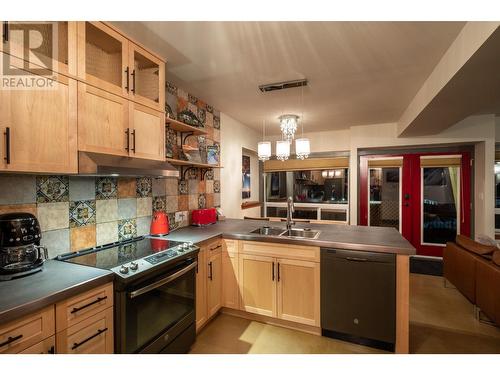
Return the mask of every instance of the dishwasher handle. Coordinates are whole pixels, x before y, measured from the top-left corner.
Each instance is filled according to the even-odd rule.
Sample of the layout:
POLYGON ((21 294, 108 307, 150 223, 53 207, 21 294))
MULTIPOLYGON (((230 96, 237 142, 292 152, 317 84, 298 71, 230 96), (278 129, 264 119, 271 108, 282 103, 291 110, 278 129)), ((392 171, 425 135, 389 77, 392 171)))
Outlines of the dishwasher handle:
POLYGON ((362 262, 367 262, 368 260, 367 258, 353 257, 345 257, 345 259, 349 261, 362 262))

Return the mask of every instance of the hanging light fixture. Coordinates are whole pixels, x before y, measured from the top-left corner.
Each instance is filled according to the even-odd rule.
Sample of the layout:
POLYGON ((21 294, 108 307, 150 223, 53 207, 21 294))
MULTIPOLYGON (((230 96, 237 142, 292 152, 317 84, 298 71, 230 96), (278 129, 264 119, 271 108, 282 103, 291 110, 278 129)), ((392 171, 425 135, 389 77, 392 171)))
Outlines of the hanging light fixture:
POLYGON ((258 156, 259 160, 264 161, 266 161, 270 159, 271 155, 271 142, 269 141, 265 141, 265 120, 263 120, 263 141, 259 142, 258 143, 258 156))
POLYGON ((310 143, 309 139, 304 137, 303 125, 304 119, 304 115, 303 110, 304 106, 303 101, 303 86, 301 89, 301 105, 302 109, 301 124, 301 129, 302 137, 298 139, 296 139, 295 144, 295 151, 298 159, 302 160, 307 159, 310 153, 310 143))
POLYGON ((281 161, 283 161, 288 160, 288 159, 290 155, 290 142, 287 140, 276 141, 276 158, 281 161))
POLYGON ((280 127, 284 140, 286 140, 290 142, 293 140, 295 133, 297 129, 298 116, 296 115, 290 114, 286 114, 279 117, 280 123, 280 127))

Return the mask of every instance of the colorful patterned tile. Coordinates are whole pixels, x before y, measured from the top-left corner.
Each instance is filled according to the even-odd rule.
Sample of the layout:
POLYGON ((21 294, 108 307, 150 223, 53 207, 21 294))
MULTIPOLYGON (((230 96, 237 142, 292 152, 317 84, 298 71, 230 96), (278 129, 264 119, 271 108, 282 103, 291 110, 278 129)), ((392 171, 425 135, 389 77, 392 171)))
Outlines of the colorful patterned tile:
POLYGON ((177 179, 166 179, 165 181, 164 179, 166 186, 166 194, 163 194, 169 196, 178 195, 179 193, 178 185, 179 183, 177 179))
POLYGON ((221 180, 221 170, 220 168, 216 168, 214 169, 213 170, 213 179, 216 180, 221 180))
POLYGON ((96 200, 96 222, 99 223, 109 222, 118 220, 118 203, 117 199, 110 199, 106 200, 96 200))
POLYGON ((206 120, 205 122, 206 126, 205 130, 207 130, 213 128, 213 114, 208 112, 206 112, 206 120))
POLYGON ((178 96, 177 99, 177 114, 178 114, 183 111, 187 109, 188 102, 187 99, 180 96, 178 96))
POLYGON ((188 98, 188 93, 184 90, 183 89, 178 87, 177 90, 177 97, 180 98, 185 99, 187 102, 188 98))
POLYGON ((37 203, 69 202, 69 180, 68 176, 36 176, 36 198, 37 203))
POLYGON ((118 221, 111 221, 113 222, 101 223, 96 224, 96 244, 99 245, 107 244, 118 241, 118 221))
POLYGON ((189 213, 190 212, 186 210, 184 211, 177 211, 181 213, 184 219, 180 222, 178 224, 179 227, 184 227, 189 226, 190 217, 189 213))
POLYGON ((198 100, 198 98, 193 95, 192 95, 188 93, 188 99, 189 103, 194 104, 196 107, 198 100))
POLYGON ((205 194, 199 194, 198 199, 198 207, 199 209, 203 209, 206 208, 206 198, 205 194))
POLYGON ((141 178, 137 178, 137 182, 136 195, 138 197, 151 197, 152 195, 152 179, 149 177, 139 177, 141 178))
POLYGON ((214 115, 213 122, 213 127, 216 129, 220 129, 220 117, 214 115))
POLYGON ((189 180, 194 180, 198 179, 199 173, 199 171, 198 170, 193 168, 194 169, 189 169, 188 174, 187 176, 189 180))
POLYGON ((189 196, 187 195, 179 195, 178 198, 178 210, 181 211, 185 211, 189 210, 189 196))
POLYGON ((220 130, 214 128, 213 133, 213 140, 219 142, 220 142, 220 130))
POLYGON ((136 178, 118 178, 117 183, 117 194, 118 198, 135 198, 136 196, 136 178))
POLYGON ((35 176, 27 175, 0 175, 0 205, 22 204, 35 203, 37 195, 36 192, 36 180, 35 176))
POLYGON ((175 131, 169 128, 166 128, 165 139, 166 148, 166 152, 165 156, 170 158, 174 157, 174 153, 175 151, 174 149, 176 145, 177 147, 177 135, 175 131))
POLYGON ((84 226, 96 223, 96 200, 83 200, 81 201, 70 202, 69 207, 69 222, 70 228, 84 226))
POLYGON ((166 84, 167 93, 173 95, 173 96, 177 96, 177 87, 173 84, 167 81, 166 84))
POLYGON ((118 236, 119 240, 129 239, 137 236, 137 226, 136 219, 126 219, 124 220, 119 220, 118 225, 118 236))
POLYGON ((69 201, 95 200, 96 189, 95 188, 95 177, 69 176, 69 201))
POLYGON ((171 213, 177 211, 178 209, 178 197, 176 196, 167 196, 166 199, 166 204, 165 209, 167 213, 171 213))
POLYGON ((119 220, 136 218, 137 212, 137 199, 135 198, 127 198, 123 199, 118 199, 118 218, 119 220))
POLYGON ((188 181, 188 189, 189 195, 198 194, 198 186, 199 182, 197 179, 193 179, 188 181))
POLYGON ((41 228, 42 232, 45 231, 60 229, 69 228, 69 202, 58 202, 56 203, 41 203, 37 205, 37 217, 40 223, 41 228))
POLYGON ((73 228, 70 229, 70 243, 71 251, 76 251, 96 246, 96 225, 88 225, 88 226, 73 228))
POLYGON ((186 180, 178 180, 178 190, 180 195, 186 195, 189 193, 188 186, 188 181, 186 180))
POLYGON ((205 193, 206 191, 206 182, 205 180, 201 180, 199 181, 198 182, 198 193, 205 193))
POLYGON ((200 121, 204 124, 206 123, 206 110, 202 108, 197 108, 197 116, 200 121))
POLYGON ((139 217, 151 216, 152 215, 152 211, 153 203, 152 204, 153 199, 150 197, 147 197, 143 198, 137 198, 137 212, 136 216, 139 217))
POLYGON ((40 243, 41 245, 46 247, 48 251, 49 258, 52 259, 62 254, 70 252, 70 240, 69 229, 60 229, 58 230, 54 230, 43 232, 40 243))
POLYGON ((205 180, 214 180, 214 169, 210 169, 206 172, 205 176, 205 180))
POLYGON ((214 180, 213 188, 213 192, 216 193, 220 193, 220 181, 218 180, 214 180))
POLYGON ((209 126, 206 130, 207 132, 206 137, 211 140, 213 140, 213 138, 214 128, 210 127, 209 126))
POLYGON ((137 236, 142 236, 151 234, 150 233, 150 229, 152 217, 150 216, 147 216, 143 217, 137 218, 137 236))
POLYGON ((152 207, 153 211, 165 211, 166 207, 166 197, 164 196, 160 196, 158 197, 154 197, 152 203, 152 207))
POLYGON ((188 206, 189 210, 199 209, 198 200, 198 194, 192 194, 194 195, 189 195, 188 202, 188 206))
POLYGON ((208 193, 210 194, 205 194, 206 198, 206 208, 210 208, 214 207, 214 194, 212 194, 208 193))
POLYGON ((220 194, 218 193, 214 193, 214 207, 220 207, 220 194))
POLYGON ((206 111, 211 114, 213 114, 213 110, 214 110, 212 106, 207 104, 206 105, 206 111))
POLYGON ((212 180, 205 180, 205 193, 210 194, 212 194, 214 192, 213 189, 214 181, 212 180))
POLYGON ((117 198, 117 179, 113 177, 98 177, 96 180, 96 187, 95 185, 96 193, 96 200, 112 199, 117 198))
POLYGON ((18 204, 4 205, 0 205, 0 214, 3 214, 17 212, 21 212, 30 213, 36 216, 37 216, 37 205, 34 203, 30 204, 18 204))
POLYGON ((171 179, 153 178, 152 181, 152 195, 153 197, 166 195, 166 191, 167 181, 172 180, 175 182, 175 187, 177 190, 177 182, 175 179, 171 179))

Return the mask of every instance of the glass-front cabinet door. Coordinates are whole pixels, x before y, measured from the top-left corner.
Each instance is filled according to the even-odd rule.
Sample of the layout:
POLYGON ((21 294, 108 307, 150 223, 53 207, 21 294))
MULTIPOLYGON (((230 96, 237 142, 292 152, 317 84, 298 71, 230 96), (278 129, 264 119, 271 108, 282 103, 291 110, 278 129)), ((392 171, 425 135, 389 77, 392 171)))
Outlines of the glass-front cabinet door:
POLYGON ((164 102, 165 90, 164 86, 165 80, 165 66, 163 61, 157 57, 146 51, 142 48, 130 42, 129 46, 130 92, 131 99, 139 103, 150 107, 159 111, 164 111, 164 102))
POLYGON ((0 51, 8 55, 21 59, 23 63, 22 69, 31 70, 36 74, 43 75, 48 75, 52 72, 67 74, 76 75, 77 54, 76 50, 77 28, 77 22, 73 21, 37 21, 31 22, 4 21, 2 24, 2 42, 0 46, 0 51))
POLYGON ((130 77, 128 70, 128 40, 120 34, 104 24, 99 22, 78 22, 78 49, 79 53, 78 66, 78 76, 89 84, 109 92, 124 96, 129 96, 130 77))

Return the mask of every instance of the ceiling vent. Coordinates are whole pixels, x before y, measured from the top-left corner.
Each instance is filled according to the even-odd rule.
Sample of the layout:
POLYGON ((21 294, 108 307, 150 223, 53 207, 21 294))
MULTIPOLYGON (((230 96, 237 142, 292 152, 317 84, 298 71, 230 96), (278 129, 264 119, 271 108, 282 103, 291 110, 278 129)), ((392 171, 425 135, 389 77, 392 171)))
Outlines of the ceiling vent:
POLYGON ((266 92, 286 89, 298 87, 307 86, 308 82, 307 79, 300 79, 302 80, 297 80, 282 82, 274 83, 270 84, 260 85, 259 88, 261 92, 266 92))

